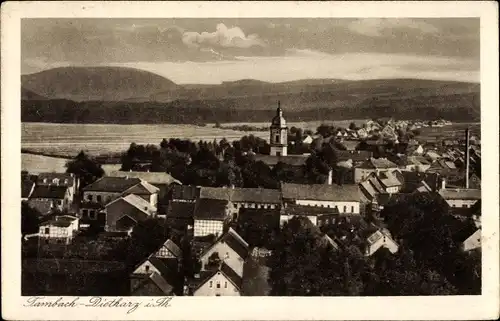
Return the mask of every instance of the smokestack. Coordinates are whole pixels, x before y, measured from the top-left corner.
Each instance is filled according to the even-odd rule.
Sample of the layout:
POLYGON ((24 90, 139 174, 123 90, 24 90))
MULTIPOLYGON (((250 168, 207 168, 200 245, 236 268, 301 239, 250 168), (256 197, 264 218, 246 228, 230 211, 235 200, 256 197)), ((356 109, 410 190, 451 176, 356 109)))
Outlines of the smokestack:
POLYGON ((466 160, 465 163, 466 169, 465 176, 466 174, 465 181, 465 188, 468 189, 469 187, 469 169, 470 157, 469 153, 470 149, 470 132, 468 127, 465 131, 466 146, 464 147, 466 148, 465 153, 466 160))

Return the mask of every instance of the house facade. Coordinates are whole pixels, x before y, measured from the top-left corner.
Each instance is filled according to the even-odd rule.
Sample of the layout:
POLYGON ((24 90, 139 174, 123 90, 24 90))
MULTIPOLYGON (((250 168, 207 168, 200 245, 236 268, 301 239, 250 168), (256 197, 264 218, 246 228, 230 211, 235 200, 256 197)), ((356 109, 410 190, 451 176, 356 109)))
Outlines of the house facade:
POLYGON ((387 248, 390 252, 394 254, 398 251, 398 244, 388 235, 382 231, 378 230, 368 237, 366 241, 365 255, 370 256, 374 254, 378 250, 381 248, 387 248))
POLYGON ((469 208, 478 202, 481 198, 481 190, 477 189, 454 189, 444 188, 439 191, 439 193, 451 208, 469 208))
POLYGON ((201 198, 197 200, 194 210, 194 237, 201 237, 209 235, 219 236, 222 235, 224 227, 231 219, 230 203, 226 200, 206 199, 201 198))
POLYGON ((240 296, 241 292, 242 278, 235 273, 232 269, 223 263, 220 268, 217 270, 210 271, 207 275, 194 290, 193 293, 194 296, 240 296))
POLYGON ((30 196, 28 200, 28 204, 32 207, 36 209, 42 214, 46 214, 51 212, 55 210, 59 211, 63 211, 71 207, 70 194, 69 190, 67 186, 42 185, 34 186, 34 189, 30 196))
POLYGON ((249 244, 239 236, 238 233, 231 228, 218 240, 201 254, 199 260, 201 264, 201 271, 209 270, 218 265, 222 262, 231 268, 235 273, 241 277, 243 276, 243 266, 249 252, 249 244))
POLYGON ((476 249, 481 248, 481 229, 478 229, 469 237, 464 241, 462 242, 461 247, 463 251, 471 251, 476 249))
POLYGON ((121 197, 107 204, 105 208, 105 213, 106 217, 105 228, 106 232, 111 232, 128 231, 138 223, 156 215, 156 208, 143 198, 133 194, 126 195, 128 196, 121 197))
POLYGON ((366 179, 370 174, 375 173, 377 174, 383 172, 398 170, 398 165, 384 158, 380 158, 376 159, 372 157, 363 163, 354 167, 354 183, 358 183, 366 179))
POLYGON ((42 186, 66 186, 68 189, 68 199, 70 203, 74 203, 74 198, 79 188, 79 179, 72 173, 39 173, 36 184, 42 186))
POLYGON ((74 220, 54 218, 56 219, 44 222, 39 225, 39 239, 44 242, 70 244, 75 236, 78 229, 78 219, 74 217, 74 220), (77 227, 75 230, 75 226, 74 221, 77 227))
POLYGON ((307 185, 299 184, 283 183, 281 186, 281 190, 284 203, 316 207, 337 208, 340 214, 359 214, 360 212, 361 195, 358 185, 333 185, 315 184, 307 185))

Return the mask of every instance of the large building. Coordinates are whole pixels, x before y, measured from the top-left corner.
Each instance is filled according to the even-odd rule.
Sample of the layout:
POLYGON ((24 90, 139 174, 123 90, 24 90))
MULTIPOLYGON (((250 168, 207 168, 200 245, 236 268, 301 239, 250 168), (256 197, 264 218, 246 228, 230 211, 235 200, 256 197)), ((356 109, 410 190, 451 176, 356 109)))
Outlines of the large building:
POLYGON ((276 115, 272 120, 270 128, 270 156, 287 156, 287 137, 288 133, 287 129, 286 122, 283 116, 283 112, 280 105, 279 101, 277 110, 276 115))

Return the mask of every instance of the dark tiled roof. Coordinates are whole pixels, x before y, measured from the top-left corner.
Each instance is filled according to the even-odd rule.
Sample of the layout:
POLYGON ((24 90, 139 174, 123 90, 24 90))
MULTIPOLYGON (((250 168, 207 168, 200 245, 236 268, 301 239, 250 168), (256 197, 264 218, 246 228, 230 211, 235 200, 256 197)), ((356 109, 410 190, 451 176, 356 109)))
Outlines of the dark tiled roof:
POLYGON ((220 270, 233 284, 238 290, 240 290, 242 285, 242 278, 230 267, 227 264, 223 263, 220 268, 220 270))
POLYGON ((67 186, 43 185, 38 185, 40 186, 36 186, 30 198, 33 199, 64 199, 66 192, 68 188, 67 186))
POLYGON ((115 171, 107 174, 106 176, 113 177, 121 177, 138 178, 143 180, 151 184, 156 185, 169 185, 173 183, 181 184, 181 182, 174 178, 170 174, 163 172, 147 172, 129 171, 131 172, 123 171, 115 171))
POLYGON ((182 252, 180 248, 170 239, 168 239, 164 244, 163 246, 165 247, 173 254, 178 258, 181 258, 182 256, 182 252))
POLYGON ((361 165, 360 164, 359 168, 378 169, 382 169, 397 168, 397 165, 394 163, 385 158, 374 158, 372 157, 369 159, 361 165))
POLYGON ((255 156, 255 160, 264 162, 266 165, 270 166, 274 166, 279 162, 289 165, 294 166, 301 166, 305 165, 308 156, 304 155, 295 155, 279 156, 275 156, 258 154, 256 155, 255 156))
POLYGON ((173 290, 173 286, 168 283, 163 276, 155 272, 153 272, 149 277, 154 284, 166 295, 167 295, 171 294, 173 290))
POLYGON ((373 153, 369 151, 365 151, 357 150, 359 151, 339 150, 335 150, 336 155, 338 161, 346 161, 350 159, 354 162, 366 161, 366 160, 370 159, 373 155, 373 153))
POLYGON ((283 183, 281 187, 283 198, 289 200, 306 200, 329 201, 360 201, 361 194, 358 185, 337 185, 315 184, 307 185, 299 184, 283 183))
POLYGON ((53 179, 58 179, 59 181, 59 185, 72 186, 73 186, 74 180, 75 179, 74 174, 66 173, 39 173, 38 175, 37 184, 39 185, 52 184, 53 179), (46 184, 43 180, 47 180, 46 184))
POLYGON ((171 201, 168 206, 166 217, 167 215, 167 218, 181 218, 188 219, 193 218, 195 207, 195 203, 185 202, 179 202, 171 201))
POLYGON ((445 200, 477 200, 481 199, 481 190, 477 189, 443 189, 445 190, 440 190, 439 193, 445 200))
POLYGON ((293 204, 288 204, 284 209, 285 213, 289 215, 303 215, 310 216, 333 215, 339 215, 339 211, 338 208, 332 208, 318 207, 301 205, 293 204))
POLYGON ((121 193, 134 186, 140 183, 142 181, 138 178, 134 178, 112 177, 102 177, 93 183, 83 188, 83 191, 99 191, 110 192, 121 193))
POLYGON ((225 200, 233 202, 248 203, 272 203, 277 204, 281 203, 281 194, 279 190, 272 189, 254 188, 231 188, 209 187, 202 187, 200 190, 200 199, 204 199, 225 200))
POLYGON ((229 203, 227 200, 213 199, 209 199, 201 198, 196 201, 196 204, 194 210, 194 218, 197 219, 225 220, 227 216, 228 212, 229 203))
POLYGON ((195 186, 183 185, 174 185, 172 189, 172 199, 192 200, 196 200, 199 196, 200 192, 200 188, 195 186))

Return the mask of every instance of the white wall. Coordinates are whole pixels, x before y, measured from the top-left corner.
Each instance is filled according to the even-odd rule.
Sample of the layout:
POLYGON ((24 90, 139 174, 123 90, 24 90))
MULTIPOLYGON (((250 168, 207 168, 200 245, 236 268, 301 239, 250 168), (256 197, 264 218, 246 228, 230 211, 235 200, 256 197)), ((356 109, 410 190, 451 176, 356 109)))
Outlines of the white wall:
POLYGON ((466 207, 470 207, 474 205, 477 201, 478 200, 446 200, 450 207, 456 207, 460 208, 465 206, 466 207))
POLYGON ((147 260, 135 269, 133 273, 136 274, 146 274, 148 275, 152 273, 153 272, 155 272, 161 275, 161 272, 155 268, 155 266, 148 261, 150 260, 147 260), (148 268, 149 266, 149 270, 148 268))
POLYGON ((204 284, 193 293, 194 296, 240 296, 240 291, 220 272, 218 272, 204 284), (220 287, 217 288, 218 283, 220 287))
POLYGON ((326 201, 304 200, 296 200, 295 204, 301 205, 319 207, 334 208, 337 206, 339 211, 341 214, 346 213, 360 214, 360 203, 355 201, 326 201), (344 212, 344 206, 347 207, 344 212))

